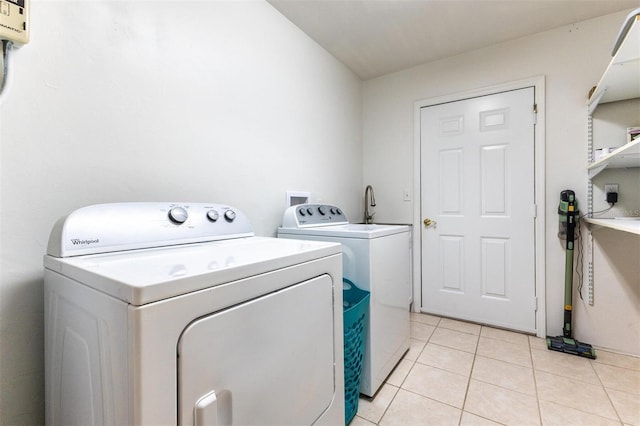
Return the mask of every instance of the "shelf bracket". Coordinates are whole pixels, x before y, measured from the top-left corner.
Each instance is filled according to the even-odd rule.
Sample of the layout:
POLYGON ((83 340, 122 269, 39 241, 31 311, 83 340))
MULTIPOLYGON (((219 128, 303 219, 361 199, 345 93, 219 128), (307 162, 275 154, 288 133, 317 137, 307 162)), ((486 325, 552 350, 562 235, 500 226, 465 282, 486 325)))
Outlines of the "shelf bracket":
POLYGON ((595 91, 592 95, 592 96, 588 105, 588 115, 592 115, 595 110, 599 104, 599 103, 601 99, 604 95, 606 93, 607 89, 606 87, 604 88, 597 87, 595 91))
POLYGON ((602 165, 592 168, 589 169, 588 172, 589 179, 592 179, 594 177, 602 171, 607 168, 608 164, 602 164, 602 165))
POLYGON ((587 287, 588 305, 593 306, 594 304, 594 288, 593 265, 593 236, 590 230, 587 236, 587 273, 588 284, 587 287))
MULTIPOLYGON (((591 224, 587 223, 587 282, 588 304, 592 307, 594 304, 594 286, 593 263, 593 240, 591 224)), ((589 110, 587 118, 587 161, 590 162, 595 160, 595 155, 593 144, 593 121, 592 110, 589 110)), ((593 217, 593 184, 591 179, 606 167, 605 163, 599 170, 589 169, 588 172, 589 177, 587 187, 587 217, 593 217)))

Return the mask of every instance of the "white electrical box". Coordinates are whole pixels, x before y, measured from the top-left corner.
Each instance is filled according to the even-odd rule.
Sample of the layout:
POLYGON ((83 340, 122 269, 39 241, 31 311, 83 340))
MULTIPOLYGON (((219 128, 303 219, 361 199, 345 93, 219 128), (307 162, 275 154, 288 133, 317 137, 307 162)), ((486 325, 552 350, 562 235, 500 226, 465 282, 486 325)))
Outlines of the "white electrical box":
POLYGON ((19 45, 28 43, 29 39, 29 0, 0 0, 0 40, 9 40, 19 45))
POLYGON ((285 208, 295 205, 309 203, 311 194, 310 192, 298 191, 286 191, 285 208))

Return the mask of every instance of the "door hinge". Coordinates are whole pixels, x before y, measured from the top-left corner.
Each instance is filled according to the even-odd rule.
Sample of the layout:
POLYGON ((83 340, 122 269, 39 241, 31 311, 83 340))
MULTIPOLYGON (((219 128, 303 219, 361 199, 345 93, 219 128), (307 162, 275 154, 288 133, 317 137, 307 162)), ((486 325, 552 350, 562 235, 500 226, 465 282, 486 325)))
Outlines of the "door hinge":
POLYGON ((533 307, 534 311, 536 311, 537 313, 538 307, 538 299, 539 298, 535 297, 533 299, 533 307))
POLYGON ((533 107, 533 123, 534 125, 537 124, 537 114, 538 110, 537 108, 537 104, 534 104, 533 107))
POLYGON ((537 218, 537 204, 533 204, 533 218, 537 218))

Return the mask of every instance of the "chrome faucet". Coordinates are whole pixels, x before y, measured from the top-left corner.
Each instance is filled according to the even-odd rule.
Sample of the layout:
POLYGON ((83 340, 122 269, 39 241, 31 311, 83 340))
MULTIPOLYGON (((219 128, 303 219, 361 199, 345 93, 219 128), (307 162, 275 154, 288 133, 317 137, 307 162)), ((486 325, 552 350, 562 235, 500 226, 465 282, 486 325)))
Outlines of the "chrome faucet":
POLYGON ((370 213, 369 211, 369 207, 375 207, 376 205, 374 193, 372 186, 368 185, 365 190, 365 196, 364 223, 368 224, 372 223, 372 220, 375 213, 374 212, 370 213))

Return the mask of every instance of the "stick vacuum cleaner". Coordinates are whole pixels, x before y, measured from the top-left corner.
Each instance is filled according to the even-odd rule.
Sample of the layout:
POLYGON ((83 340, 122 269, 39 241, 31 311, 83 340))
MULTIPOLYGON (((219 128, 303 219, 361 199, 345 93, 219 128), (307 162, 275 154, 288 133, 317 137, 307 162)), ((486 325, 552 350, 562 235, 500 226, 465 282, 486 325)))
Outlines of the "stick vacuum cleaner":
POLYGON ((567 353, 592 359, 596 358, 595 351, 590 344, 582 343, 572 337, 572 298, 573 276, 573 255, 576 223, 579 217, 579 213, 574 191, 570 190, 563 190, 560 195, 560 203, 558 209, 558 213, 560 217, 560 224, 562 228, 566 228, 566 251, 565 274, 564 317, 563 336, 547 337, 546 340, 548 349, 567 353))

